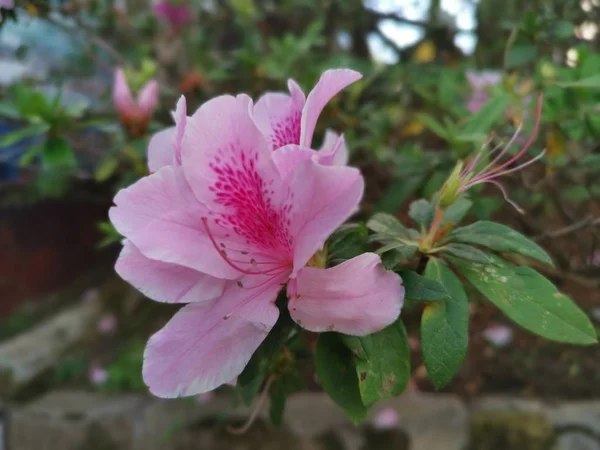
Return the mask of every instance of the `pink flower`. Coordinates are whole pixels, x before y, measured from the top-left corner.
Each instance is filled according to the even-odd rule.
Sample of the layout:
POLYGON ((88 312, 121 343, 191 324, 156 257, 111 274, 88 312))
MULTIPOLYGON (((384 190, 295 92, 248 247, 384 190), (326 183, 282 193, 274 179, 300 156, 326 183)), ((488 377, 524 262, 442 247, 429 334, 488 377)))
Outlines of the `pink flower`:
POLYGON ((473 91, 472 95, 468 102, 467 107, 472 113, 478 112, 485 104, 489 98, 488 89, 499 84, 502 79, 502 74, 494 71, 480 71, 482 72, 466 71, 466 77, 469 84, 473 91))
POLYGON ((513 336, 513 331, 510 327, 503 325, 498 325, 486 328, 483 333, 484 336, 487 341, 496 347, 504 347, 511 343, 513 336))
MULTIPOLYGON (((268 93, 261 97, 252 109, 252 117, 257 127, 262 131, 269 143, 272 150, 287 147, 282 152, 274 152, 273 158, 281 158, 284 152, 295 154, 287 161, 315 158, 319 163, 327 165, 345 165, 348 160, 348 151, 343 136, 330 130, 326 132, 320 151, 316 152, 310 149, 316 122, 322 110, 332 97, 348 85, 361 78, 360 73, 347 69, 334 69, 325 72, 307 98, 297 84, 292 80, 288 81, 290 95, 282 93, 268 93)), ((181 164, 181 145, 187 122, 186 100, 182 95, 173 114, 176 125, 156 133, 151 139, 148 150, 148 159, 149 171, 154 172, 166 165, 181 164)), ((286 159, 291 157, 286 155, 286 159)))
POLYGON ((182 2, 177 2, 170 0, 161 0, 154 4, 152 9, 153 13, 156 18, 169 24, 174 29, 178 29, 192 21, 192 12, 188 5, 182 2))
MULTIPOLYGON (((273 148, 249 115, 253 102, 244 94, 237 96, 221 96, 206 102, 188 119, 182 138, 173 148, 179 148, 180 163, 167 165, 118 193, 110 213, 111 222, 127 238, 115 268, 121 276, 149 297, 162 302, 190 303, 178 311, 169 323, 149 340, 144 357, 143 376, 152 393, 162 397, 193 395, 212 390, 238 376, 277 320, 279 313, 274 301, 286 284, 291 317, 305 329, 316 332, 333 330, 352 335, 364 335, 378 331, 397 319, 403 302, 404 290, 399 276, 384 269, 378 255, 366 253, 332 268, 308 267, 307 263, 323 246, 328 236, 356 211, 363 192, 364 182, 358 170, 344 166, 326 166, 311 158, 297 158, 297 152, 282 150, 281 157, 273 158, 273 148)), ((323 89, 320 95, 327 98, 335 88, 323 89)))
POLYGON ((149 81, 139 92, 136 99, 134 99, 126 79, 123 69, 119 68, 115 73, 113 89, 113 102, 121 117, 121 121, 132 137, 137 137, 144 134, 148 123, 157 106, 159 95, 159 88, 158 83, 154 80, 149 81))
POLYGON ((379 410, 375 415, 373 419, 373 423, 374 427, 381 430, 385 430, 394 428, 398 426, 400 418, 399 413, 393 408, 390 407, 379 410))
POLYGON ((115 316, 111 314, 106 314, 99 319, 97 323, 97 327, 98 331, 102 334, 112 334, 116 330, 117 324, 117 320, 115 316))
POLYGON ((103 368, 94 364, 90 369, 88 375, 90 381, 93 385, 97 386, 101 386, 107 381, 108 377, 108 372, 103 368))

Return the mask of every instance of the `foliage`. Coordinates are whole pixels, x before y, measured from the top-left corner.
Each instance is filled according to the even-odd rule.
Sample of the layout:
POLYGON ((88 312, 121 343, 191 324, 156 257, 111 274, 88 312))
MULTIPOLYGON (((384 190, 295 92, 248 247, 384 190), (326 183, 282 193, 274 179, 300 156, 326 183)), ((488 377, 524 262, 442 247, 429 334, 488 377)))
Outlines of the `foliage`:
MULTIPOLYGON (((420 24, 425 36, 414 48, 392 49, 401 59, 399 64, 373 64, 367 46, 372 33, 394 47, 381 30, 381 21, 404 19, 369 9, 360 2, 288 0, 275 9, 260 1, 214 2, 213 8, 195 8, 195 22, 175 30, 155 20, 147 9, 126 14, 95 1, 89 8, 59 10, 73 25, 58 24, 86 41, 76 64, 93 60, 101 47, 112 59, 111 66, 126 65, 133 85, 140 87, 158 67, 163 109, 144 136, 127 136, 107 100, 103 111, 91 113, 84 105, 63 105, 60 91, 50 98, 28 83, 18 83, 3 93, 0 116, 19 127, 0 138, 1 150, 27 141, 28 145, 18 162, 33 171, 47 195, 64 186, 56 178, 71 180, 84 173, 109 201, 116 190, 147 174, 146 149, 152 132, 173 124, 167 107, 183 92, 192 110, 208 98, 227 92, 247 92, 254 97, 267 90, 283 90, 289 77, 308 87, 325 68, 345 66, 359 70, 365 75, 326 109, 324 124, 344 132, 353 165, 363 168, 368 187, 363 210, 355 223, 344 225, 326 243, 329 267, 369 250, 379 254, 385 267, 403 277, 406 304, 421 312, 420 338, 427 374, 437 389, 449 384, 468 352, 469 302, 483 297, 524 329, 550 340, 581 345, 595 344, 598 332, 572 299, 559 291, 545 275, 570 273, 578 265, 564 256, 564 242, 577 233, 577 263, 590 260, 600 243, 593 211, 600 194, 598 139, 600 132, 600 56, 593 42, 576 36, 596 11, 559 11, 557 5, 516 5, 503 21, 496 16, 499 0, 480 0, 479 43, 473 58, 461 54, 452 43, 453 31, 433 22, 420 24), (503 181, 506 191, 497 192, 480 184, 459 193, 461 172, 475 179, 489 168, 502 170, 502 164, 524 146, 517 137, 498 160, 492 150, 473 163, 481 146, 491 149, 519 129, 526 140, 533 131, 535 94, 543 94, 541 127, 527 154, 532 157, 546 151, 544 157, 526 170, 515 172, 512 160, 503 181), (96 151, 92 164, 85 164, 84 151, 71 144, 72 134, 90 127, 108 137, 108 144, 96 151), (482 62, 497 73, 499 81, 479 90, 465 74, 482 62), (506 193, 530 214, 518 216, 503 198, 506 193), (477 94, 486 98, 476 110, 469 108, 469 100, 477 94)), ((247 406, 263 394, 271 396, 271 420, 280 423, 288 395, 305 387, 301 376, 305 363, 313 363, 320 385, 354 422, 363 419, 376 401, 402 394, 410 376, 410 347, 402 319, 373 335, 356 337, 327 332, 318 336, 315 347, 296 326, 279 298, 280 319, 239 377, 236 392, 247 406)), ((143 341, 125 350, 108 368, 107 390, 145 389, 141 377, 143 341)), ((120 241, 120 236, 109 223, 100 223, 104 247, 120 241)), ((68 380, 82 369, 80 360, 62 366, 57 376, 68 380)), ((43 7, 38 13, 52 21, 43 7)))

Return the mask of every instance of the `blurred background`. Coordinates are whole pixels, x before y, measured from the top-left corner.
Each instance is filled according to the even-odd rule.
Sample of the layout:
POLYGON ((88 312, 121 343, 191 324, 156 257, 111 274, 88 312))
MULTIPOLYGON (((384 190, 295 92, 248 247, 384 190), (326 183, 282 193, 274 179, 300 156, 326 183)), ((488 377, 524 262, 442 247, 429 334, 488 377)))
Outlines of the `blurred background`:
POLYGON ((335 98, 321 117, 318 137, 328 128, 344 131, 353 164, 361 169, 368 185, 360 218, 381 210, 405 219, 408 204, 415 198, 430 196, 440 188, 457 161, 475 152, 490 133, 507 138, 522 123, 521 146, 532 131, 537 92, 545 96, 540 130, 529 155, 546 150, 545 158, 505 180, 511 197, 527 213, 519 214, 493 186, 473 191, 471 220, 493 218, 531 237, 548 251, 557 266, 536 268, 600 322, 600 0, 64 0, 2 0, 0 34, 0 449, 278 449, 282 448, 351 449, 600 449, 600 349, 550 343, 516 327, 488 304, 471 302, 470 351, 456 379, 441 392, 434 392, 421 361, 418 335, 420 310, 403 311, 413 350, 413 377, 409 391, 394 403, 378 407, 367 424, 352 427, 319 392, 319 384, 307 367, 304 392, 289 402, 282 429, 260 421, 243 437, 224 432, 222 425, 248 414, 244 408, 232 409, 230 390, 171 403, 150 398, 140 376, 146 338, 160 327, 177 308, 151 302, 119 280, 112 270, 121 239, 106 219, 115 191, 147 174, 146 149, 151 134, 172 124, 171 113, 180 94, 186 95, 189 113, 206 100, 219 94, 245 92, 256 99, 266 91, 285 91, 287 78, 294 78, 307 93, 325 69, 346 66, 362 72, 364 77, 335 98), (122 68, 134 98, 153 79, 159 84, 159 101, 138 111, 135 122, 112 96, 115 69, 122 68))

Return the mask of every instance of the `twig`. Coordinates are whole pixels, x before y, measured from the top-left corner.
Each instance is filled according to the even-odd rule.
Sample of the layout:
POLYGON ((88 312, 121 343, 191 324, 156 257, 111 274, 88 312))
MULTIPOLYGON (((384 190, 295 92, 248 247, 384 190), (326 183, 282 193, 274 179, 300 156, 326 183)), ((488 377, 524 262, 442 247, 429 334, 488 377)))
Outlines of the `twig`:
POLYGON ((555 238, 564 236, 576 231, 580 230, 589 226, 595 226, 600 225, 600 218, 594 218, 589 216, 580 221, 570 225, 557 230, 546 232, 534 237, 533 240, 537 241, 550 238, 555 238))
POLYGON ((248 431, 255 421, 268 395, 271 386, 275 379, 275 375, 270 375, 265 384, 264 388, 254 406, 248 419, 244 425, 239 428, 228 426, 226 430, 233 434, 240 435, 244 434, 248 431))
POLYGON ((429 28, 432 26, 428 22, 424 21, 408 19, 400 16, 395 13, 383 13, 370 9, 366 8, 365 10, 374 17, 379 20, 393 20, 400 23, 408 24, 418 26, 425 28, 429 28))

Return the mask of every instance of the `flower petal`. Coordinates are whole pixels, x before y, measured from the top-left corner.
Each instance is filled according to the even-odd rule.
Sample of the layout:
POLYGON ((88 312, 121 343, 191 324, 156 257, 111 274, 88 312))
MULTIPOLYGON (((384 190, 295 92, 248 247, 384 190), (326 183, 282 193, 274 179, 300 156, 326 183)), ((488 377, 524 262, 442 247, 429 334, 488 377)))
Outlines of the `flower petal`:
POLYGON ((318 117, 326 105, 336 94, 349 85, 362 77, 361 73, 348 69, 334 69, 324 72, 318 82, 308 96, 302 112, 301 125, 301 135, 299 144, 310 148, 318 117))
POLYGON ((202 302, 218 297, 222 294, 226 280, 216 278, 186 267, 153 260, 144 256, 130 241, 126 241, 116 263, 115 270, 120 276, 149 298, 160 302, 177 303, 202 302))
POLYGON ((291 95, 280 93, 268 93, 262 96, 257 102, 252 111, 252 116, 256 125, 265 136, 270 144, 273 150, 288 144, 299 144, 300 140, 300 124, 302 112, 305 102, 305 98, 304 94, 300 88, 293 80, 289 80, 288 83, 289 90, 291 95))
POLYGON ((342 166, 347 165, 349 157, 348 150, 343 135, 339 135, 333 131, 327 129, 323 143, 319 152, 319 162, 324 165, 337 165, 342 166))
POLYGON ((253 174, 266 182, 271 182, 273 178, 280 178, 273 162, 267 141, 251 119, 249 112, 251 101, 249 97, 243 94, 236 97, 230 96, 219 96, 203 104, 188 121, 182 145, 182 163, 185 174, 196 197, 210 208, 221 209, 216 200, 215 184, 219 182, 220 175, 225 174, 233 178, 248 174, 243 172, 250 166, 253 174))
MULTIPOLYGON (((240 287, 234 282, 229 283, 221 297, 210 302, 188 304, 177 312, 164 328, 150 338, 144 354, 143 377, 151 392, 157 396, 170 398, 174 397, 194 395, 212 390, 225 383, 229 382, 240 374, 255 351, 276 322, 279 312, 274 303, 285 277, 278 277, 255 288, 240 287)), ((256 283, 257 276, 249 283, 256 283)))
POLYGON ((162 167, 174 164, 173 163, 174 144, 176 129, 176 127, 170 127, 156 133, 152 136, 148 145, 148 167, 151 173, 157 171, 162 167))
POLYGON ((136 116, 138 112, 138 108, 127 82, 124 71, 120 68, 115 71, 112 97, 114 105, 122 116, 136 116))
POLYGON ((141 113, 144 118, 149 118, 153 113, 155 109, 158 102, 159 96, 159 86, 157 81, 151 80, 142 88, 138 94, 137 99, 137 103, 141 113))
POLYGON ((148 164, 150 172, 155 172, 165 165, 173 165, 171 164, 181 165, 181 146, 185 130, 187 119, 187 110, 185 97, 181 96, 173 113, 173 116, 176 126, 168 128, 154 134, 149 142, 148 151, 148 164))
POLYGON ((365 253, 332 268, 322 269, 306 267, 299 271, 296 279, 287 286, 290 299, 288 306, 292 318, 304 328, 314 332, 336 331, 346 334, 362 336, 379 331, 394 322, 399 316, 404 297, 404 289, 401 278, 394 272, 385 270, 378 255, 371 253, 365 253))
POLYGON ((145 256, 154 260, 180 265, 220 278, 233 279, 238 278, 241 274, 226 263, 216 250, 212 241, 207 233, 202 219, 210 214, 204 205, 197 201, 185 178, 181 167, 173 166, 165 166, 156 173, 141 179, 133 185, 118 192, 114 200, 116 206, 110 209, 109 216, 112 222, 119 232, 131 241, 145 256))
POLYGON ((304 266, 314 253, 322 247, 329 235, 358 210, 358 206, 364 192, 364 179, 357 169, 344 166, 324 166, 313 160, 307 160, 298 164, 290 179, 290 191, 294 193, 294 207, 292 219, 292 234, 295 240, 294 245, 294 275, 304 266))

